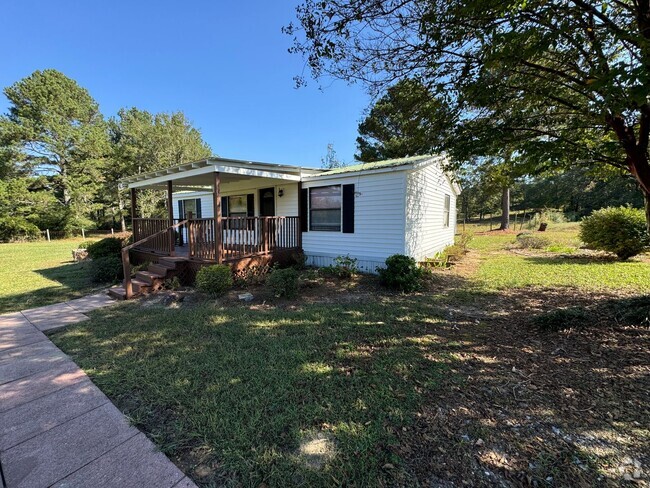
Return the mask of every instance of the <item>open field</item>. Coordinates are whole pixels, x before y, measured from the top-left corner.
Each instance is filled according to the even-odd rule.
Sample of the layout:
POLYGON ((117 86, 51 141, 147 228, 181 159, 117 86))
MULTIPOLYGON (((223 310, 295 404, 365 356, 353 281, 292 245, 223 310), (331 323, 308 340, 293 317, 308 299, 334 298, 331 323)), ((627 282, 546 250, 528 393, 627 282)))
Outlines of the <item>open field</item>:
POLYGON ((562 224, 547 234, 561 252, 509 250, 515 235, 493 234, 476 236, 466 257, 451 270, 436 270, 426 291, 407 296, 382 291, 374 277, 359 277, 349 283, 330 278, 304 289, 297 300, 275 300, 262 288, 250 288, 256 299, 248 304, 237 302, 235 292, 214 302, 190 293, 184 301, 165 304, 159 297, 93 312, 91 320, 55 334, 52 339, 84 368, 101 389, 189 475, 201 486, 490 486, 499 485, 576 486, 620 486, 627 478, 646 485, 650 466, 650 344, 648 287, 650 279, 645 258, 623 264, 599 257, 577 257, 575 226, 562 224), (539 330, 535 317, 566 307, 580 310, 589 326, 557 332, 539 330))
POLYGON ((82 238, 73 239, 20 243, 0 244, 0 313, 21 310, 64 301, 88 294, 98 289, 97 285, 91 282, 84 264, 74 264, 71 260, 71 250, 82 241, 82 238))

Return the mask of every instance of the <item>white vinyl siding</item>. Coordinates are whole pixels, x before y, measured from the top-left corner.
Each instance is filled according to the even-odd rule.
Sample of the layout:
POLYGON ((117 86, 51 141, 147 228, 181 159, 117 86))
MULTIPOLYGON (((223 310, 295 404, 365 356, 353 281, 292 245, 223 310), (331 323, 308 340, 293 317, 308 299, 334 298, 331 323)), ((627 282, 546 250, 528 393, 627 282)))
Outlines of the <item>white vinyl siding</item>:
POLYGON ((431 257, 448 245, 453 244, 456 227, 456 193, 447 176, 438 164, 430 164, 409 172, 407 178, 406 207, 406 222, 405 245, 407 254, 419 261, 427 257, 431 257), (446 216, 445 197, 449 197, 449 212, 446 216), (447 220, 449 225, 444 225, 447 220))
POLYGON ((312 188, 333 185, 355 184, 355 202, 354 233, 319 231, 303 232, 303 249, 308 258, 308 263, 317 266, 325 266, 333 263, 333 259, 340 255, 349 255, 359 260, 358 264, 364 271, 375 272, 377 267, 383 266, 386 258, 392 254, 404 253, 405 171, 396 171, 383 173, 334 178, 320 178, 303 183, 303 188, 312 188))

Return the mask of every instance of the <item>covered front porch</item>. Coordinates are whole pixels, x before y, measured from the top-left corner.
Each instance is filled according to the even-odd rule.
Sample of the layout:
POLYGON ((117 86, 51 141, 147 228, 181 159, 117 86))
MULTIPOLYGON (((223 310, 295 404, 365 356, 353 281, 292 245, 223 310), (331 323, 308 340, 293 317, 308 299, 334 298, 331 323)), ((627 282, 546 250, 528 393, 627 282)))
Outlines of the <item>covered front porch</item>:
POLYGON ((135 177, 124 180, 130 188, 133 237, 132 249, 157 255, 182 257, 196 261, 215 263, 228 263, 256 256, 301 249, 300 197, 302 172, 309 174, 315 170, 223 159, 210 159, 135 177), (138 192, 144 189, 166 190, 168 217, 164 218, 142 218, 137 215, 138 192))

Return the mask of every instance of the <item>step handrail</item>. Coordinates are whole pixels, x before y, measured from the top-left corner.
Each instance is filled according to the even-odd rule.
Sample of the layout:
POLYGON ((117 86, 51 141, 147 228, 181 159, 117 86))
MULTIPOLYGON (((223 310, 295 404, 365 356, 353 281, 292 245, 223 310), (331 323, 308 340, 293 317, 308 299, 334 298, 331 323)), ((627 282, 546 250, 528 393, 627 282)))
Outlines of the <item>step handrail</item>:
POLYGON ((121 249, 121 253, 124 277, 124 281, 125 299, 129 299, 133 294, 132 290, 131 269, 129 253, 130 250, 145 243, 151 239, 165 234, 172 230, 188 223, 188 220, 183 220, 151 235, 138 241, 126 246, 121 249))

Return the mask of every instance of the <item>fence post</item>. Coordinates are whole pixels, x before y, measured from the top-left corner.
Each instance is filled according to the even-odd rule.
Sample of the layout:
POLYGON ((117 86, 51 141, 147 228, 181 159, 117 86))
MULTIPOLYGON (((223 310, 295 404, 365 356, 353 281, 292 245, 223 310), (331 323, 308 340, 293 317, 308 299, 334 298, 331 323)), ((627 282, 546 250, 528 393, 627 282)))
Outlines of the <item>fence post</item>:
POLYGON ((113 237, 114 233, 114 228, 111 228, 111 234, 113 237))
POLYGON ((83 228, 81 229, 82 233, 82 237, 85 241, 85 232, 83 228))
POLYGON ((50 232, 49 229, 46 229, 47 241, 50 242, 51 240, 50 236, 50 232))

